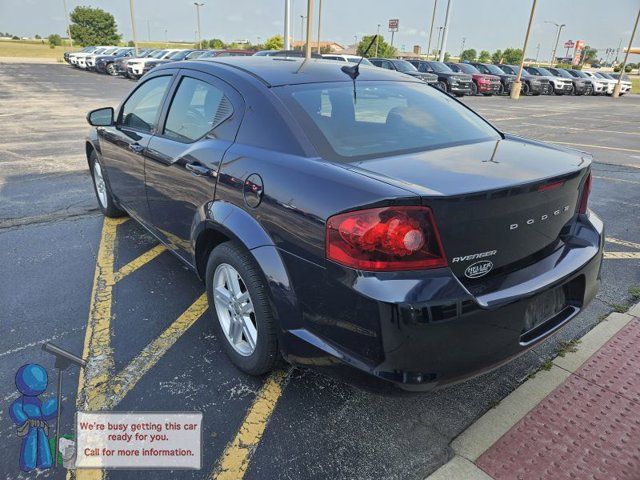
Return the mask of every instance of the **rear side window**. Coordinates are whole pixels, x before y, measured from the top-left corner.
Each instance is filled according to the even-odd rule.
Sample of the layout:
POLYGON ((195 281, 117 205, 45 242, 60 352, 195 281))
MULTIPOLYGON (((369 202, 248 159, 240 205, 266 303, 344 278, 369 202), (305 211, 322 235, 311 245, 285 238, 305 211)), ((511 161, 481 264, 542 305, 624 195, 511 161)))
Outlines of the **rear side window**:
POLYGON ((357 94, 355 102, 352 83, 302 85, 281 90, 284 101, 291 105, 295 116, 303 120, 312 140, 323 157, 346 161, 398 154, 449 145, 489 139, 500 139, 499 134, 486 122, 450 97, 422 83, 406 82, 360 82, 357 86, 357 94))
POLYGON ((191 142, 200 138, 230 117, 232 112, 232 107, 230 102, 224 95, 222 90, 206 82, 190 77, 183 77, 175 94, 168 112, 164 130, 164 136, 182 142, 191 142))
POLYGON ((155 122, 166 91, 171 81, 172 76, 161 76, 150 79, 142 84, 128 99, 122 108, 120 125, 146 132, 151 132, 154 128, 155 122))

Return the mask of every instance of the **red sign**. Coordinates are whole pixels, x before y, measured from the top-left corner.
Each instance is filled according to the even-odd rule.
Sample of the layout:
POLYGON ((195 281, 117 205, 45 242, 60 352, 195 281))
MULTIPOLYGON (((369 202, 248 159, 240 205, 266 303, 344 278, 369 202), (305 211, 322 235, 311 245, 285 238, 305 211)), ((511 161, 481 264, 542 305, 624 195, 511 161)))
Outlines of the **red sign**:
POLYGON ((584 41, 578 41, 576 42, 575 47, 574 54, 572 62, 573 65, 577 65, 580 63, 582 50, 585 44, 584 41))
POLYGON ((390 19, 388 23, 388 27, 390 31, 397 31, 399 27, 399 19, 390 19))
POLYGON ((575 44, 572 40, 570 40, 566 42, 565 41, 564 46, 566 48, 573 48, 575 44))

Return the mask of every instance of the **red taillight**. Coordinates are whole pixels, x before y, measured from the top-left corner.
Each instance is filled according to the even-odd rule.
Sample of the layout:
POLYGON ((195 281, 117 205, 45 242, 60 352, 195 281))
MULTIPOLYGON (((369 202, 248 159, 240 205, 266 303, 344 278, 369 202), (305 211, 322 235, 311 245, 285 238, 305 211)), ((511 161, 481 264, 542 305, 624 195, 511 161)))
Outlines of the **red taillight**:
POLYGON ((592 180, 592 176, 590 172, 586 179, 584 184, 580 201, 579 208, 578 212, 582 214, 586 214, 588 205, 588 201, 591 190, 592 180))
POLYGON ((384 271, 427 269, 447 266, 447 262, 432 212, 428 207, 412 206, 399 206, 368 209, 339 214, 328 219, 326 229, 326 254, 327 258, 341 264, 361 270, 384 271))

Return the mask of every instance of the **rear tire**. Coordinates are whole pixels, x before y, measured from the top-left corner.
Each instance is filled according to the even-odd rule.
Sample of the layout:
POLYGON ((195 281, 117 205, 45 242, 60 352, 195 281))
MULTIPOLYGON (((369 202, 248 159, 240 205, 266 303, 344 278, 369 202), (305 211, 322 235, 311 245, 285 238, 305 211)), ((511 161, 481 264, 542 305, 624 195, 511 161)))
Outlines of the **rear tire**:
POLYGON ((126 212, 119 208, 116 204, 109 185, 105 178, 103 169, 98 159, 97 153, 94 149, 90 155, 90 161, 91 173, 94 189, 99 207, 104 216, 111 218, 118 218, 126 215, 126 212))
POLYGON ((447 84, 443 81, 438 81, 437 86, 441 91, 445 92, 449 91, 447 89, 447 84))
POLYGON ((478 95, 478 88, 475 82, 472 82, 471 85, 471 91, 470 95, 474 96, 478 95))
POLYGON ((249 375, 261 375, 272 370, 276 364, 278 357, 278 347, 275 320, 271 309, 264 278, 259 267, 249 252, 234 242, 227 242, 215 247, 208 258, 205 279, 210 314, 214 323, 214 327, 226 353, 234 365, 249 375))
POLYGON ((521 94, 525 96, 529 95, 530 93, 530 88, 528 84, 527 83, 523 83, 521 89, 521 94))

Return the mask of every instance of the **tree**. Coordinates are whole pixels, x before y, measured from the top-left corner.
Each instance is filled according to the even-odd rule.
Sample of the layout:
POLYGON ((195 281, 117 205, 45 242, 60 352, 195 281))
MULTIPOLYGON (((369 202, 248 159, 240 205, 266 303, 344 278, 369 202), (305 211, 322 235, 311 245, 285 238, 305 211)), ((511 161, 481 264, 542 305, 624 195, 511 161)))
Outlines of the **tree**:
POLYGON ((129 40, 127 43, 127 46, 130 47, 135 47, 135 42, 134 44, 133 40, 129 40))
POLYGON ((581 54, 581 63, 591 63, 595 61, 597 57, 597 49, 593 48, 588 45, 586 45, 582 51, 581 54))
POLYGON ((482 50, 479 55, 478 60, 479 62, 484 63, 491 61, 491 57, 492 59, 490 52, 486 50, 482 50))
POLYGON ((51 48, 62 45, 62 40, 59 34, 50 34, 48 38, 49 44, 51 48))
POLYGON ((462 51, 460 56, 460 60, 461 62, 466 61, 475 61, 477 56, 477 53, 475 49, 467 49, 463 51, 462 51))
POLYGON ((496 64, 500 64, 502 61, 502 57, 503 55, 501 50, 499 49, 498 48, 491 56, 491 63, 496 64))
MULTIPOLYGON (((379 57, 388 58, 395 57, 397 50, 385 41, 383 36, 381 34, 377 40, 377 56, 379 57)), ((363 36, 357 47, 357 55, 364 55, 365 51, 375 35, 366 35, 368 36, 363 36)), ((369 58, 376 56, 376 42, 374 42, 366 56, 369 58)))
POLYGON ((444 57, 444 62, 449 62, 450 60, 450 54, 449 52, 445 52, 444 57))
POLYGON ((41 39, 42 37, 38 34, 36 34, 34 38, 37 39, 41 39))
POLYGON ((113 15, 99 8, 95 8, 78 6, 72 12, 70 16, 72 23, 70 26, 70 31, 72 39, 82 46, 93 45, 112 45, 117 44, 121 41, 121 36, 117 31, 117 25, 113 15))
POLYGON ((507 64, 519 64, 523 56, 523 53, 521 49, 509 48, 504 50, 503 55, 503 62, 507 64))
POLYGON ((284 47, 284 40, 282 36, 280 35, 274 35, 266 40, 264 44, 264 49, 269 50, 282 50, 284 47))
POLYGON ((208 47, 208 48, 217 50, 219 49, 223 49, 226 47, 223 41, 217 38, 215 38, 208 41, 209 42, 203 41, 204 48, 206 48, 208 44, 208 47))

